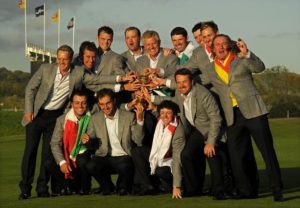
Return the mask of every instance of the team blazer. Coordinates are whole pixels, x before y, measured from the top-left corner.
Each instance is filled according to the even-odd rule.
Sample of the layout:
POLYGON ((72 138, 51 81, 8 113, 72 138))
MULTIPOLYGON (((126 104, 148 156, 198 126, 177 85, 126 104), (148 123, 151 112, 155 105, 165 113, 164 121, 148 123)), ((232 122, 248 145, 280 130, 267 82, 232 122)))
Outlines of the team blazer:
MULTIPOLYGON (((142 138, 144 137, 143 126, 137 124, 134 113, 129 112, 119 109, 118 132, 118 138, 123 149, 128 155, 131 155, 131 150, 133 141, 136 145, 141 146, 142 144, 142 138)), ((98 139, 99 143, 99 148, 96 150, 95 155, 104 157, 108 154, 109 144, 109 139, 105 120, 105 116, 103 112, 99 112, 92 115, 91 120, 89 124, 87 133, 91 139, 98 139)))
POLYGON ((129 50, 126 51, 121 54, 124 58, 125 58, 127 67, 126 71, 128 72, 129 71, 136 71, 137 67, 136 64, 137 64, 135 59, 134 58, 134 57, 129 50))
POLYGON ((66 114, 63 114, 63 115, 57 118, 55 128, 53 132, 53 133, 50 144, 52 153, 57 164, 59 164, 62 160, 66 160, 65 159, 63 152, 63 145, 64 127, 66 114))
MULTIPOLYGON (((220 131, 222 119, 220 113, 218 106, 213 96, 206 88, 199 84, 195 84, 192 89, 192 97, 191 103, 192 115, 195 128, 204 136, 206 143, 213 144, 215 145, 220 138, 220 131)), ((184 114, 184 108, 183 104, 185 100, 177 89, 174 97, 165 97, 155 96, 154 104, 159 104, 163 100, 167 100, 165 99, 171 100, 178 104, 180 111, 179 115, 184 126, 186 135, 190 134, 190 126, 184 114)))
POLYGON ((203 74, 203 69, 204 71, 207 67, 207 64, 211 63, 208 57, 204 48, 199 46, 200 47, 195 48, 193 51, 192 55, 188 61, 182 65, 177 66, 178 69, 185 68, 189 69, 190 70, 200 70, 203 74))
POLYGON ((181 184, 182 177, 181 166, 181 153, 185 145, 185 137, 184 128, 182 123, 179 118, 178 121, 178 125, 172 138, 171 144, 172 154, 172 160, 173 158, 172 165, 173 185, 173 186, 178 187, 182 187, 181 184))
POLYGON ((124 75, 125 73, 125 63, 124 58, 120 55, 111 50, 110 50, 105 53, 101 55, 100 60, 101 58, 100 64, 97 69, 97 74, 98 76, 107 75, 124 75))
MULTIPOLYGON (((25 90, 25 107, 24 112, 33 112, 34 118, 35 118, 41 108, 46 102, 48 97, 51 92, 54 85, 55 77, 57 72, 58 66, 57 64, 42 64, 38 70, 33 76, 28 83, 25 90)), ((79 66, 72 66, 70 70, 69 85, 70 89, 69 94, 69 98, 75 89, 80 90, 83 84, 89 89, 93 91, 98 91, 98 84, 110 83, 116 81, 116 76, 109 76, 97 77, 91 74, 87 74, 83 68, 79 66)), ((24 126, 28 124, 29 122, 23 119, 21 124, 24 126)))
MULTIPOLYGON (((165 56, 161 53, 159 57, 158 58, 158 62, 156 68, 162 68, 164 69, 164 73, 163 78, 172 77, 176 71, 176 67, 179 63, 179 61, 178 57, 172 54, 165 56)), ((143 70, 150 67, 150 60, 148 56, 149 55, 143 55, 137 59, 137 69, 142 75, 144 72, 143 70)))
POLYGON ((214 62, 210 64, 209 70, 206 70, 203 77, 213 85, 213 90, 218 94, 225 116, 228 127, 234 123, 234 116, 233 111, 232 102, 230 98, 230 91, 234 95, 237 101, 239 109, 245 118, 248 119, 254 118, 268 113, 266 106, 257 90, 253 81, 252 73, 257 73, 262 72, 265 68, 264 63, 254 54, 250 51, 250 58, 241 58, 235 57, 231 64, 228 76, 229 76, 229 85, 225 84, 220 78, 216 72, 214 66, 214 62))

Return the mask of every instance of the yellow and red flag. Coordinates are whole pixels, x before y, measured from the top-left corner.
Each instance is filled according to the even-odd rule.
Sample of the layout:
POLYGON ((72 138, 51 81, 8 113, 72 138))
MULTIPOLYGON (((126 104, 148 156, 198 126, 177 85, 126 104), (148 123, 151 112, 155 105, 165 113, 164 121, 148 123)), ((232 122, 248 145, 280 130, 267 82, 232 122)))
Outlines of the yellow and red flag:
POLYGON ((20 9, 25 9, 26 7, 26 0, 19 0, 19 1, 18 5, 20 9))
POLYGON ((51 16, 51 21, 54 22, 58 22, 60 18, 60 12, 58 9, 52 17, 51 16))

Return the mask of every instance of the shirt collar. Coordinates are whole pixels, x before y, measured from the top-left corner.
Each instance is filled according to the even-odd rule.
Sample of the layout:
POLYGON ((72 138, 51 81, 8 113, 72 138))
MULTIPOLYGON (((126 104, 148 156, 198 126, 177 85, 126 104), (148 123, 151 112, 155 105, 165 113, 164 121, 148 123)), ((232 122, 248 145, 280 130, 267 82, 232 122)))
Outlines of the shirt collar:
POLYGON ((181 94, 181 95, 184 99, 191 98, 192 97, 193 89, 194 89, 192 85, 192 89, 190 91, 187 95, 181 94))
POLYGON ((119 117, 119 111, 117 108, 116 111, 112 119, 108 118, 105 114, 104 117, 105 115, 105 119, 113 120, 117 120, 119 117))

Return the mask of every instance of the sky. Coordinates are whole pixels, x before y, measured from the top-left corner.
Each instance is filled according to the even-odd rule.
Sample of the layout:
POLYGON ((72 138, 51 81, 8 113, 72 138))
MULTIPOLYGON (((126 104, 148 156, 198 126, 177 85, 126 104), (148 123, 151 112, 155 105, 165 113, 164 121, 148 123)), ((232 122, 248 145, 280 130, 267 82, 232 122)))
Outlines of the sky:
MULTIPOLYGON (((96 37, 98 28, 104 25, 110 26, 115 32, 112 50, 118 53, 123 53, 126 49, 124 38, 124 30, 130 26, 137 26, 142 32, 148 29, 155 30, 160 34, 162 47, 172 47, 170 32, 174 27, 180 26, 185 28, 189 33, 189 37, 196 46, 191 30, 197 22, 213 20, 218 24, 220 32, 227 34, 233 39, 242 38, 247 44, 249 49, 264 61, 267 68, 279 65, 287 67, 292 72, 300 73, 300 0, 294 0, 179 0, 62 0, 27 0, 27 27, 28 43, 43 46, 43 16, 35 17, 34 8, 45 3, 46 7, 46 48, 57 49, 58 24, 50 22, 52 17, 57 9, 61 9, 61 36, 61 44, 67 44, 72 45, 72 31, 66 27, 71 17, 75 16, 76 21, 75 32, 75 52, 78 52, 79 44, 86 40, 97 42, 96 37)), ((24 52, 24 12, 18 8, 18 0, 0 0, 1 5, 0 10, 0 67, 5 67, 12 71, 17 70, 30 72, 30 63, 24 52)))

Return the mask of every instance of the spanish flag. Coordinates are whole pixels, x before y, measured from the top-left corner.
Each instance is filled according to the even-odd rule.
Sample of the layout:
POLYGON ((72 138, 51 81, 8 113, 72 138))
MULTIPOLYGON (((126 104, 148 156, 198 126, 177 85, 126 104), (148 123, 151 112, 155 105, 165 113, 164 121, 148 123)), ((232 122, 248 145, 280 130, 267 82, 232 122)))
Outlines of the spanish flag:
POLYGON ((26 7, 26 0, 19 0, 19 1, 18 5, 20 9, 25 9, 26 7))
POLYGON ((58 9, 52 17, 51 16, 51 21, 54 22, 58 22, 60 18, 60 12, 58 9))

